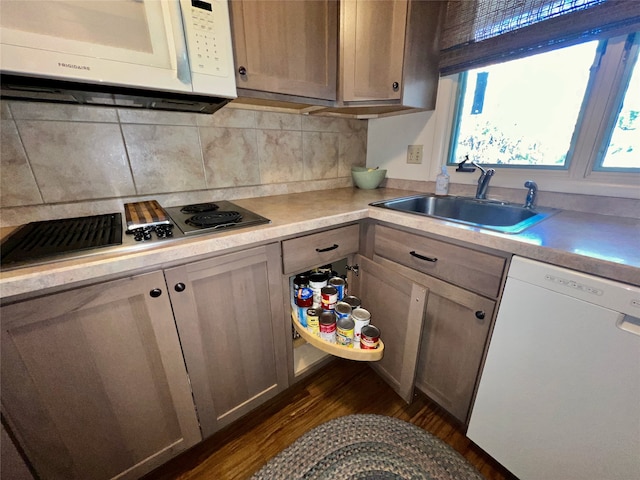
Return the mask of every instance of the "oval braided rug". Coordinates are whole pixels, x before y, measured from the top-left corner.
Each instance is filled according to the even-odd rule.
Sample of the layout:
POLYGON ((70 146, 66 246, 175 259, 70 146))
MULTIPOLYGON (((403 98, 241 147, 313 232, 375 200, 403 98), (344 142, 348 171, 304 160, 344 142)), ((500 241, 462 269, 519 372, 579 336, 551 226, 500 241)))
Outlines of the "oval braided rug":
POLYGON ((293 480, 298 479, 321 480, 378 480, 467 480, 483 480, 482 476, 465 458, 441 440, 413 424, 392 417, 360 414, 346 416, 331 420, 309 431, 272 459, 253 476, 251 480, 293 480))

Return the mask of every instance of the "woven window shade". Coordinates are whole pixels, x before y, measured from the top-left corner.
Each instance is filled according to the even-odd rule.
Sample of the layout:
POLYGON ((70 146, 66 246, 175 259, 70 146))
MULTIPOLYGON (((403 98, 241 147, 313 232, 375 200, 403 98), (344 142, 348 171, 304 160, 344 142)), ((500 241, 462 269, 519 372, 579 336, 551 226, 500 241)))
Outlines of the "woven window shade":
POLYGON ((443 75, 459 72, 583 42, 632 32, 640 29, 640 0, 454 0, 447 3, 445 22, 440 41, 441 54, 440 71, 443 75))

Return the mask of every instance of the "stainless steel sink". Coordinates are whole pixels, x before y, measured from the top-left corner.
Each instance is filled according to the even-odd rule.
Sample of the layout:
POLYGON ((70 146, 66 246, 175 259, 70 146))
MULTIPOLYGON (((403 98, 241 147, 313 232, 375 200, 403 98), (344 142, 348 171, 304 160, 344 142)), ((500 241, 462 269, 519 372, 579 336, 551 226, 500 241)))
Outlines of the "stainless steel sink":
POLYGON ((555 209, 543 208, 526 208, 520 205, 490 200, 481 200, 469 197, 423 195, 414 196, 370 203, 374 206, 404 212, 432 217, 505 233, 519 233, 559 211, 555 209))

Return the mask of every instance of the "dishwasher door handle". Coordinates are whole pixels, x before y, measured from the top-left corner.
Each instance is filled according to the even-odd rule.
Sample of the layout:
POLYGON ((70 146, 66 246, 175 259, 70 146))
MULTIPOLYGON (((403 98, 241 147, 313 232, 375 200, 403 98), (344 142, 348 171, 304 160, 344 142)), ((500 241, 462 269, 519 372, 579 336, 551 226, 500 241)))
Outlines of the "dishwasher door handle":
POLYGON ((621 313, 616 325, 620 329, 635 335, 640 336, 640 318, 629 315, 623 314, 621 313))

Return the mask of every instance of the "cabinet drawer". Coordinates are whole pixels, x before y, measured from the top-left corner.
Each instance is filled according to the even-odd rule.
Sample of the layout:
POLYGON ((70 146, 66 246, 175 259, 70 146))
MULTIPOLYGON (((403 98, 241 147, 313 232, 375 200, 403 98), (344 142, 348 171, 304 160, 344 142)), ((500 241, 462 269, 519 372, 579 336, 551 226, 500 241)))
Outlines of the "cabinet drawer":
POLYGON ((312 267, 329 263, 341 259, 350 254, 357 252, 359 248, 359 225, 351 225, 291 239, 282 242, 283 256, 283 269, 285 274, 299 272, 312 267))
POLYGON ((490 297, 497 297, 499 291, 506 260, 501 257, 421 236, 378 225, 375 228, 374 254, 380 256, 457 285, 490 297))

